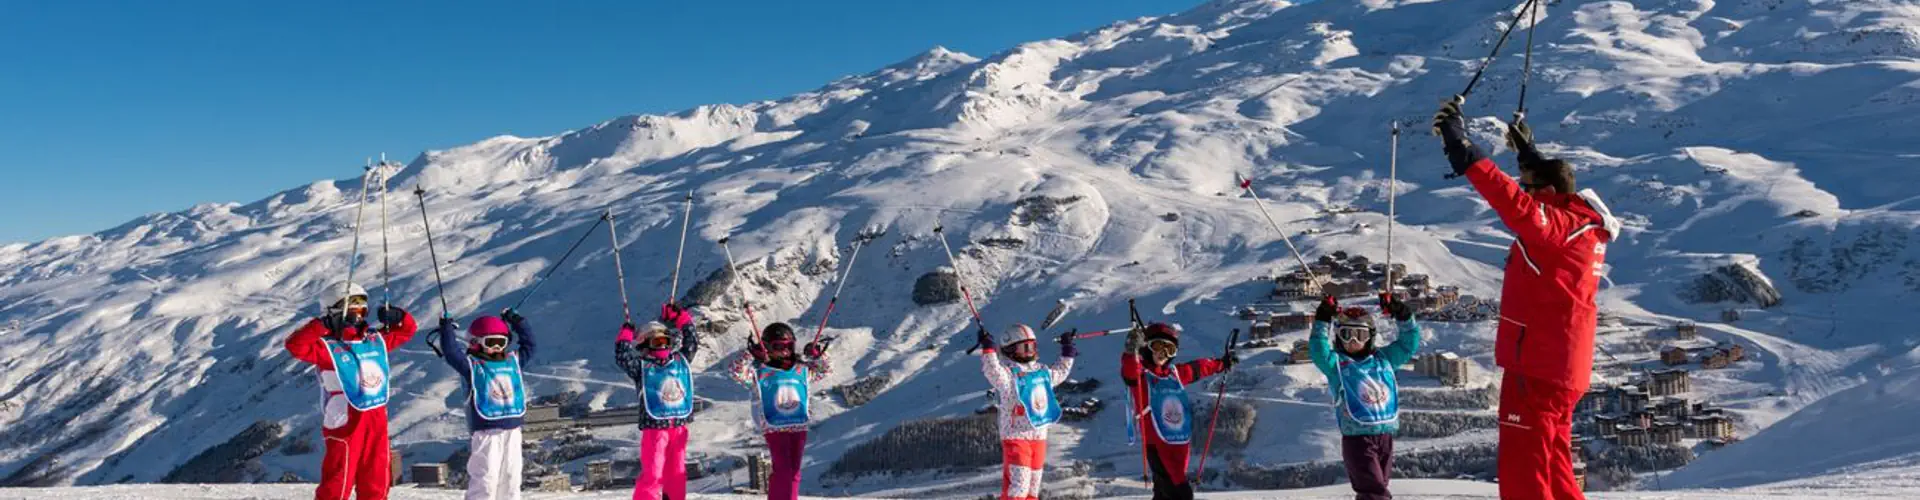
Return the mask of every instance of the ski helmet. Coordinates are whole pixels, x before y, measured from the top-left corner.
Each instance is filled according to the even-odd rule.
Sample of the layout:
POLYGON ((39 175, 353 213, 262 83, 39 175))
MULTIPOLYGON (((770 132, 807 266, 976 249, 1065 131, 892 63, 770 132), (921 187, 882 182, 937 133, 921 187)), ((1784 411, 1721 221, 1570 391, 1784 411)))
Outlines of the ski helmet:
POLYGON ((476 346, 482 346, 490 340, 497 338, 503 348, 510 337, 510 330, 503 320, 495 316, 482 316, 472 321, 468 329, 469 335, 469 342, 476 346))
POLYGON ((361 285, 350 282, 341 281, 332 283, 322 292, 320 302, 323 311, 338 311, 349 298, 358 297, 364 301, 370 296, 361 285), (342 289, 346 290, 345 296, 338 295, 342 289))
POLYGON ((796 335, 792 328, 788 325, 782 322, 775 322, 764 328, 761 337, 761 342, 763 346, 771 347, 777 345, 784 346, 791 350, 796 342, 796 335))
POLYGON ((1368 337, 1367 343, 1371 345, 1376 337, 1373 317, 1365 308, 1351 307, 1346 309, 1336 316, 1335 323, 1336 336, 1344 343, 1344 332, 1350 330, 1364 330, 1368 337))
POLYGON ((647 347, 657 350, 671 350, 679 347, 679 340, 677 336, 671 335, 671 332, 666 325, 658 321, 651 321, 644 326, 641 332, 641 338, 647 347), (663 338, 667 339, 664 347, 655 344, 652 339, 663 338))
POLYGON ((1178 345, 1180 333, 1179 327, 1165 323, 1153 323, 1148 326, 1146 330, 1146 340, 1150 341, 1157 340, 1166 340, 1178 345))
POLYGON ((1022 342, 1036 341, 1036 336, 1032 328, 1026 325, 1016 323, 1002 333, 1002 337, 1000 343, 1004 346, 1010 346, 1022 342))

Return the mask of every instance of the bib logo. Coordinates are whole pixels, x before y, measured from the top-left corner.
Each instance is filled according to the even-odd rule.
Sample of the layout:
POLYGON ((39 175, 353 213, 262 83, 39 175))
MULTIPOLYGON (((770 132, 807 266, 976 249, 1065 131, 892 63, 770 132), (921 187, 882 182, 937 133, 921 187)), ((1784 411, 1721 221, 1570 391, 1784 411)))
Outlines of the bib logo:
POLYGON ((374 361, 368 360, 359 363, 358 378, 357 383, 363 392, 371 392, 376 391, 382 387, 386 382, 384 374, 380 365, 374 361))
POLYGON ((783 386, 778 389, 776 396, 776 409, 783 413, 791 413, 799 408, 801 401, 797 390, 789 386, 783 386))
POLYGON ((1049 404, 1046 395, 1045 389, 1041 387, 1034 387, 1028 394, 1029 404, 1035 412, 1043 414, 1048 413, 1049 404))
POLYGON ((503 374, 493 376, 488 383, 487 397, 494 403, 500 405, 507 405, 511 403, 515 394, 511 378, 503 374))
POLYGON ((1362 382, 1360 389, 1360 397, 1361 403, 1370 408, 1379 408, 1384 407, 1389 397, 1389 393, 1385 385, 1376 380, 1369 379, 1362 382))
POLYGON ((1161 406, 1160 414, 1162 421, 1167 424, 1175 426, 1182 425, 1185 418, 1184 411, 1178 400, 1168 399, 1161 406))
POLYGON ((660 398, 665 403, 672 405, 677 405, 684 401, 686 397, 686 390, 678 380, 669 379, 662 384, 660 398))

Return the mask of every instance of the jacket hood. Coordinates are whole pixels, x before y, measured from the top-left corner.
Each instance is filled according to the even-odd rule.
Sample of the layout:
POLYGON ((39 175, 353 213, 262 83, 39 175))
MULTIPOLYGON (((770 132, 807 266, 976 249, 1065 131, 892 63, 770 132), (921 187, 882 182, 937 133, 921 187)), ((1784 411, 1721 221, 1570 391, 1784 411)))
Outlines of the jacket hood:
POLYGON ((1599 221, 1601 228, 1606 231, 1605 241, 1612 241, 1618 237, 1622 224, 1617 218, 1613 216, 1607 206, 1592 189, 1583 189, 1577 192, 1577 196, 1584 204, 1568 203, 1569 208, 1574 210, 1583 212, 1590 217, 1599 221))

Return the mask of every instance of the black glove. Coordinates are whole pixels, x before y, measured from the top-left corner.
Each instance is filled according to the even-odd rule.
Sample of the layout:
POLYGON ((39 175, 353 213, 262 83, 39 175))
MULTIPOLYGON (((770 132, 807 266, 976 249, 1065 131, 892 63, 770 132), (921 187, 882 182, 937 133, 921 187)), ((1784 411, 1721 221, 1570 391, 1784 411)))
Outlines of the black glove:
POLYGON ((1323 298, 1323 299, 1317 307, 1314 314, 1314 321, 1319 322, 1331 323, 1339 311, 1339 306, 1335 297, 1330 295, 1323 298))
POLYGON ((389 326, 397 326, 404 322, 405 318, 408 316, 406 311, 398 307, 390 305, 384 305, 377 311, 377 316, 380 322, 389 326))
POLYGON ((1443 148, 1455 175, 1463 175, 1475 163, 1487 157, 1468 137, 1465 126, 1463 113, 1460 106, 1463 99, 1448 99, 1435 115, 1433 122, 1433 131, 1443 139, 1443 148))
POLYGON ((1061 346, 1061 357, 1066 358, 1072 358, 1077 357, 1078 351, 1075 343, 1077 340, 1077 329, 1073 329, 1068 332, 1060 336, 1058 340, 1061 346))
POLYGON ((452 318, 443 316, 443 317, 439 319, 439 331, 445 333, 455 332, 458 327, 457 323, 452 318))
POLYGON ((751 357, 756 361, 760 363, 764 364, 769 360, 768 352, 762 344, 758 343, 749 343, 747 350, 751 357))
POLYGON ((516 327, 524 322, 526 318, 513 309, 504 309, 501 315, 502 320, 516 327))
POLYGON ((1223 370, 1231 370, 1235 364, 1239 363, 1239 358, 1237 354, 1230 351, 1223 356, 1219 360, 1223 367, 1223 370))
POLYGON ((1413 312, 1410 306, 1391 294, 1383 294, 1381 301, 1382 310, 1397 321, 1404 322, 1412 319, 1413 312))
POLYGON ((977 346, 983 349, 990 350, 998 349, 992 336, 983 325, 979 327, 977 334, 977 346))
POLYGON ((1509 127, 1505 135, 1508 147, 1516 152, 1518 161, 1522 167, 1545 160, 1538 152, 1530 126, 1522 119, 1516 119, 1509 127))

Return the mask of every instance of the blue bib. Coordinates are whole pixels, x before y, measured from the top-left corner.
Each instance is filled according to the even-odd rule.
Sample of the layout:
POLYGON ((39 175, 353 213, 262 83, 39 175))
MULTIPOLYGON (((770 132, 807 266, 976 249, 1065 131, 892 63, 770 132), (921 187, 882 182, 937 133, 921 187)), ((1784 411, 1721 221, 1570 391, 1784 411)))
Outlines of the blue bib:
POLYGON ((486 420, 497 420, 523 417, 525 413, 525 391, 517 354, 509 354, 507 358, 499 361, 491 361, 469 355, 472 408, 479 417, 486 420))
POLYGON ((1188 393, 1175 372, 1175 376, 1162 378, 1150 373, 1143 373, 1148 389, 1147 399, 1148 403, 1147 410, 1153 423, 1152 428, 1161 439, 1168 444, 1175 445, 1186 444, 1190 442, 1192 430, 1191 406, 1188 393))
POLYGON ((376 334, 359 341, 344 341, 336 339, 323 339, 333 363, 336 380, 351 407, 357 410, 366 411, 383 407, 388 402, 389 394, 388 374, 389 368, 387 353, 382 336, 376 334))
POLYGON ((765 422, 772 428, 804 427, 809 421, 808 367, 796 364, 795 368, 783 370, 763 365, 758 368, 757 373, 760 408, 765 422))
POLYGON ((1339 386, 1334 397, 1339 400, 1338 409, 1354 422, 1363 425, 1379 425, 1397 422, 1397 384, 1393 373, 1394 367, 1387 363, 1372 360, 1358 361, 1346 359, 1343 354, 1339 369, 1339 386))
POLYGON ((1053 387, 1050 370, 1043 369, 1023 374, 1017 374, 1015 386, 1021 404, 1032 427, 1036 429, 1043 429, 1061 418, 1061 410, 1054 396, 1053 387))
POLYGON ((665 366, 645 362, 642 372, 642 398, 644 409, 650 418, 660 420, 685 418, 691 415, 693 391, 690 371, 684 358, 676 354, 665 366))

